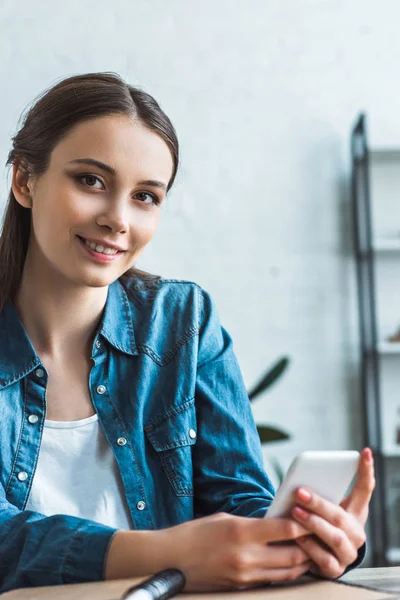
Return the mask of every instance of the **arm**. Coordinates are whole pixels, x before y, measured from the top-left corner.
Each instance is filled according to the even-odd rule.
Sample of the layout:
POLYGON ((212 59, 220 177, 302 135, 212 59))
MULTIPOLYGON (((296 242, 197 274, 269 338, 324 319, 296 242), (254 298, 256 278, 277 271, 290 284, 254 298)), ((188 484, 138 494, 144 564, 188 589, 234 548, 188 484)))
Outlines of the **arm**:
POLYGON ((268 547, 268 541, 295 539, 306 532, 300 525, 286 520, 263 520, 238 517, 221 513, 158 531, 117 531, 88 520, 62 515, 48 517, 31 511, 20 511, 5 500, 4 490, 0 486, 0 594, 18 588, 144 576, 169 567, 181 568, 187 578, 186 590, 229 589, 233 587, 246 587, 254 583, 291 580, 305 572, 311 566, 304 552, 294 545, 278 549, 274 546, 268 547))
POLYGON ((109 544, 116 530, 91 521, 65 515, 46 517, 42 514, 30 511, 21 511, 7 501, 4 489, 0 484, 0 593, 20 587, 24 587, 101 580, 103 576, 104 562, 109 544))
POLYGON ((6 501, 4 490, 0 485, 0 594, 16 588, 73 583, 132 577, 146 575, 168 567, 171 559, 170 537, 157 531, 119 531, 92 521, 65 515, 56 515, 49 517, 30 511, 20 511, 6 501))
POLYGON ((243 516, 263 517, 275 493, 273 487, 264 469, 260 442, 254 421, 248 396, 237 360, 233 350, 231 337, 221 325, 215 306, 210 296, 199 287, 199 340, 196 388, 197 440, 193 448, 195 511, 196 517, 221 511, 243 516))

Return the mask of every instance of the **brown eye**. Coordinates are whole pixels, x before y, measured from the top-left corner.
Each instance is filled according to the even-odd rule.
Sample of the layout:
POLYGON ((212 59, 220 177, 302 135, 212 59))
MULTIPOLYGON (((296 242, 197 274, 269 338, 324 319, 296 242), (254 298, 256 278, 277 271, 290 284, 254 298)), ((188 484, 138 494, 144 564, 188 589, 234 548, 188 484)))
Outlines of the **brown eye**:
POLYGON ((153 194, 151 194, 147 192, 140 192, 135 195, 142 201, 143 204, 149 205, 154 204, 154 205, 158 205, 160 204, 160 200, 153 194))
POLYGON ((96 177, 89 175, 90 176, 85 176, 86 182, 91 188, 95 183, 97 179, 96 177))
POLYGON ((97 177, 91 174, 82 174, 77 176, 76 177, 77 181, 88 187, 94 187, 95 183, 98 182, 102 184, 101 180, 97 177))

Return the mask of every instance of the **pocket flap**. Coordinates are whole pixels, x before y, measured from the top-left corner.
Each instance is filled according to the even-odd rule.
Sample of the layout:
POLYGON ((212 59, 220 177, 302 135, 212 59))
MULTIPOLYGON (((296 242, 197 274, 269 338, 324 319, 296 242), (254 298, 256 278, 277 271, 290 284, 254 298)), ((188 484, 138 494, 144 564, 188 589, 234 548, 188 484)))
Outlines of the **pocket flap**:
POLYGON ((193 402, 188 406, 180 407, 176 407, 167 413, 164 419, 161 419, 145 427, 145 432, 155 451, 160 452, 176 448, 195 444, 197 435, 195 410, 193 402))

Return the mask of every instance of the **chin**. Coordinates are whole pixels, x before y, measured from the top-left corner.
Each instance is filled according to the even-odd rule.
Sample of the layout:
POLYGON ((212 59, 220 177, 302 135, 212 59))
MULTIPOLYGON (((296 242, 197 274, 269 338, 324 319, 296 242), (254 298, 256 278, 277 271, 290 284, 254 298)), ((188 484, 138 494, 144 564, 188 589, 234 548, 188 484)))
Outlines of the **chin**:
POLYGON ((119 273, 115 274, 110 274, 112 273, 107 274, 103 273, 104 274, 98 273, 100 274, 86 274, 80 277, 75 279, 76 283, 90 287, 95 288, 102 288, 108 286, 117 280, 120 275, 119 273))

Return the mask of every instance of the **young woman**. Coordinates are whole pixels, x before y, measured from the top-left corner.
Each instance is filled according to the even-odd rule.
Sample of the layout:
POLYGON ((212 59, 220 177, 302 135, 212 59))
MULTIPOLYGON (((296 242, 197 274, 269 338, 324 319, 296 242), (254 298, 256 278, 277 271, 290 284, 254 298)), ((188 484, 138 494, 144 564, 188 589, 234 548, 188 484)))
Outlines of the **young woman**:
POLYGON ((374 484, 371 450, 363 451, 357 482, 352 494, 339 508, 300 488, 291 519, 263 519, 274 493, 263 467, 260 445, 244 385, 229 335, 221 325, 212 298, 195 283, 151 276, 133 267, 156 231, 162 206, 173 183, 178 165, 178 142, 171 122, 151 96, 130 86, 115 74, 97 73, 66 78, 42 95, 26 114, 6 163, 12 165, 12 187, 6 208, 0 246, 0 593, 13 588, 136 576, 175 566, 187 576, 187 591, 249 587, 265 582, 292 580, 309 570, 326 577, 337 577, 362 558, 368 505, 374 484))

